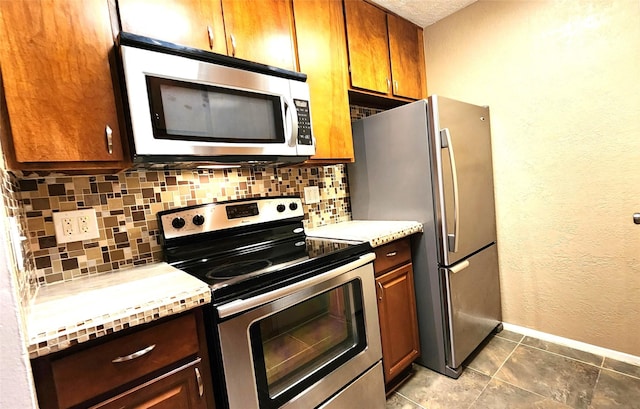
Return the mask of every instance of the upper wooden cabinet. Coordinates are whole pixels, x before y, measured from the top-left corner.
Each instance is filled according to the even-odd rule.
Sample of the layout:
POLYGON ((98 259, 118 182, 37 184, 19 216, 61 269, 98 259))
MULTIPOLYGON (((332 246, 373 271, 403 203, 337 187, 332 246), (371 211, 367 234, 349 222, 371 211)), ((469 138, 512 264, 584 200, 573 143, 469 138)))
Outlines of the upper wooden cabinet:
POLYGON ((153 0, 118 0, 121 30, 179 44, 224 54, 247 60, 296 71, 297 64, 293 34, 292 0, 262 0, 258 2, 250 0, 164 0, 160 2, 153 0))
POLYGON ((228 54, 235 57, 296 71, 297 67, 295 48, 293 37, 294 30, 291 0, 262 0, 258 2, 251 0, 222 0, 227 41, 228 54))
POLYGON ((387 14, 387 24, 389 35, 389 46, 391 66, 392 89, 393 95, 415 99, 426 97, 426 84, 423 36, 423 30, 410 22, 394 15, 387 14))
POLYGON ((344 4, 351 84, 352 89, 375 92, 386 96, 416 99, 424 98, 426 92, 426 85, 424 63, 423 34, 422 29, 410 22, 385 11, 363 0, 345 0, 344 4))
POLYGON ((0 1, 0 62, 6 111, 2 113, 2 130, 4 151, 8 153, 8 166, 12 169, 85 169, 102 168, 121 169, 125 166, 109 58, 113 45, 108 4, 103 0, 88 0, 80 2, 76 0, 31 0, 27 1, 0 1))
POLYGON ((129 32, 178 44, 223 54, 227 53, 221 1, 205 0, 175 0, 167 1, 147 0, 118 0, 118 7, 122 31, 129 32))
POLYGON ((308 75, 308 83, 310 90, 313 127, 313 134, 316 139, 316 153, 308 163, 321 163, 352 162, 354 157, 348 96, 348 67, 344 22, 341 0, 294 0, 293 4, 300 71, 308 75))

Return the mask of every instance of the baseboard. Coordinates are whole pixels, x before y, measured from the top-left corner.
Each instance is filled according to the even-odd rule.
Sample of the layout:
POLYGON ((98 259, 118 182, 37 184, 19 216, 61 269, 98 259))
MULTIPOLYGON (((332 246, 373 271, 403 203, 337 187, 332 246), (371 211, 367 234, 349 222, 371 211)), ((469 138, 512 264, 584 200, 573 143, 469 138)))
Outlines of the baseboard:
POLYGON ((578 341, 523 327, 516 325, 507 323, 503 323, 504 329, 510 331, 540 339, 546 341, 573 348, 577 350, 584 351, 616 360, 639 366, 640 366, 640 357, 633 355, 605 348, 578 341))

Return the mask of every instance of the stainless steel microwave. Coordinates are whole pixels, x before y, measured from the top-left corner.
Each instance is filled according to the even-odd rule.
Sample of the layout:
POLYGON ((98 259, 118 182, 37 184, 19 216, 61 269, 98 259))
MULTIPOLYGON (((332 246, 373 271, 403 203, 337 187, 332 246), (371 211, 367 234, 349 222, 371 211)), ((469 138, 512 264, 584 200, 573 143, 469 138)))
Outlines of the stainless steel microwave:
POLYGON ((169 163, 253 164, 302 162, 315 153, 315 141, 312 134, 309 89, 303 74, 126 33, 120 33, 120 49, 130 143, 134 163, 169 163))

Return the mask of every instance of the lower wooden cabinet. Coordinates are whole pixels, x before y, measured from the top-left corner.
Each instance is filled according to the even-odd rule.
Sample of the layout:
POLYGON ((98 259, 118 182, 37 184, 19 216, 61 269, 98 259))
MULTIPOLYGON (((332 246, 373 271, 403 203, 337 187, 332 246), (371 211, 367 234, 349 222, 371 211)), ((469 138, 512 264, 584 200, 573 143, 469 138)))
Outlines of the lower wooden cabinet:
POLYGON ((405 238, 380 247, 376 249, 376 260, 374 264, 376 279, 379 321, 381 334, 385 383, 388 385, 412 363, 420 354, 420 348, 415 298, 414 284, 410 248, 410 238, 405 238))
POLYGON ((204 396, 204 387, 203 383, 201 362, 199 358, 198 360, 130 390, 112 399, 97 405, 92 408, 99 409, 148 408, 187 409, 203 409, 207 408, 204 396))
POLYGON ((194 310, 181 315, 120 332, 43 357, 32 360, 32 365, 40 409, 54 409, 88 407, 95 408, 187 408, 196 409, 213 408, 213 396, 202 314, 200 310, 194 310))

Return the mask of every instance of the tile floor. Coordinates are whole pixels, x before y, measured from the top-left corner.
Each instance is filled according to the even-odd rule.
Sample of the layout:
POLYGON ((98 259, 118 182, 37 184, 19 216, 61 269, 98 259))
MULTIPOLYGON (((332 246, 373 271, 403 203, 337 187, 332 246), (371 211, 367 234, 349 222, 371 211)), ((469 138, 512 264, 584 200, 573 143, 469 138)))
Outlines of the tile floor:
POLYGON ((386 409, 501 409, 537 408, 546 409, 607 409, 611 408, 640 409, 640 367, 529 337, 505 330, 489 339, 478 353, 468 359, 465 370, 457 381, 414 364, 414 372, 410 379, 406 382, 387 399, 386 409))

